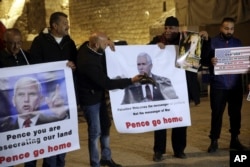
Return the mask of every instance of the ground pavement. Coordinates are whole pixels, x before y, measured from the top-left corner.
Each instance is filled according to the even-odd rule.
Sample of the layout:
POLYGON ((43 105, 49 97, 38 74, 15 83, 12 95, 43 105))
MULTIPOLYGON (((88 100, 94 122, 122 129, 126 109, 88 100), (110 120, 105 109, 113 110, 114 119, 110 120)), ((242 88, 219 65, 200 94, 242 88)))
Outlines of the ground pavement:
MULTIPOLYGON (((152 161, 153 153, 153 132, 137 134, 119 134, 116 130, 113 123, 111 130, 111 144, 113 159, 125 167, 229 167, 229 149, 230 135, 228 131, 229 125, 227 112, 224 113, 223 127, 219 141, 219 150, 214 154, 207 153, 207 149, 210 143, 208 136, 210 128, 210 111, 209 100, 207 97, 203 97, 199 106, 190 105, 192 126, 188 127, 187 140, 187 146, 185 152, 188 158, 186 159, 182 159, 174 158, 171 145, 171 130, 168 130, 167 140, 167 152, 164 156, 165 160, 158 162, 152 161)), ((89 160, 87 142, 87 125, 81 113, 79 113, 79 132, 81 149, 67 153, 66 162, 66 167, 89 167, 89 160)), ((242 144, 250 148, 250 102, 247 102, 244 97, 244 102, 242 112, 242 124, 241 133, 239 137, 242 144)), ((40 167, 42 162, 40 159, 37 166, 40 167)), ((21 167, 24 165, 19 165, 15 167, 21 167)))

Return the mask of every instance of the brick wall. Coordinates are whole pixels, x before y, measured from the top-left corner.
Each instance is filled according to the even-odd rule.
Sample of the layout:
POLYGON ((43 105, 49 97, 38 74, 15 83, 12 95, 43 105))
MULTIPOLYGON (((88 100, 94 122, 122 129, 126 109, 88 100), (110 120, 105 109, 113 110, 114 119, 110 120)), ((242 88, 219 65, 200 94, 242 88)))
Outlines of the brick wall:
POLYGON ((69 1, 75 2, 74 1, 76 0, 44 0, 45 2, 45 6, 46 12, 45 16, 46 20, 46 25, 49 26, 49 18, 52 13, 56 11, 60 11, 63 12, 69 16, 69 1))
POLYGON ((107 33, 111 39, 116 40, 126 40, 128 44, 145 44, 149 42, 150 38, 149 32, 149 28, 163 13, 163 6, 165 1, 167 10, 173 8, 174 4, 173 0, 132 0, 105 0, 101 1, 97 0, 73 0, 69 2, 70 10, 71 34, 74 39, 79 46, 83 41, 88 40, 88 36, 94 31, 103 31, 107 33))
MULTIPOLYGON (((49 15, 53 12, 58 11, 62 11, 68 14, 71 27, 70 34, 78 46, 84 41, 87 40, 90 33, 97 30, 106 32, 112 40, 126 40, 130 44, 145 44, 149 42, 155 34, 161 33, 163 29, 163 24, 166 17, 170 15, 175 15, 175 0, 101 0, 103 1, 97 0, 25 0, 25 5, 22 10, 22 14, 15 22, 14 27, 19 28, 23 33, 25 44, 24 42, 25 48, 28 48, 32 40, 44 27, 48 26, 49 15)), ((14 2, 19 2, 22 0, 0 0, 0 20, 5 21, 8 17, 8 13, 14 2)), ((250 45, 250 41, 245 34, 250 23, 248 23, 237 25, 235 35, 241 39, 244 45, 250 45)), ((214 25, 203 28, 212 36, 218 32, 218 29, 213 30, 214 25)))
MULTIPOLYGON (((70 26, 70 32, 71 36, 75 41, 78 46, 84 41, 88 40, 89 35, 94 31, 103 31, 107 33, 112 40, 126 40, 128 44, 147 44, 150 40, 150 26, 155 24, 162 15, 173 8, 174 8, 174 0, 101 0, 38 0, 27 0, 22 14, 18 19, 14 26, 18 28, 22 31, 24 38, 24 47, 28 49, 32 40, 44 27, 48 26, 48 23, 50 14, 56 11, 61 11, 65 13, 69 16, 70 26)), ((0 3, 0 19, 4 19, 5 15, 15 0, 2 0, 0 3)))
POLYGON ((5 18, 7 13, 8 13, 8 11, 11 5, 13 0, 3 0, 1 1, 0 2, 0 18, 5 18))

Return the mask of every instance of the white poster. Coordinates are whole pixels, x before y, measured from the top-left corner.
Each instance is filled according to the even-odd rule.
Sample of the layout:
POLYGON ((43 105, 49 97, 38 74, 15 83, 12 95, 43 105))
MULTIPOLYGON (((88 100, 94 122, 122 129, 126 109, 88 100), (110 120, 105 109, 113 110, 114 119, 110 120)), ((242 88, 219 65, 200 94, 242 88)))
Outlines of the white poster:
POLYGON ((186 81, 185 70, 175 67, 176 53, 177 48, 173 45, 166 46, 166 49, 161 49, 156 45, 134 45, 130 46, 116 46, 115 51, 111 51, 108 47, 106 50, 106 56, 108 76, 111 78, 130 78, 138 74, 146 73, 146 70, 142 68, 147 67, 149 72, 148 76, 154 81, 152 84, 145 84, 136 83, 124 89, 111 90, 110 95, 111 105, 115 126, 118 132, 123 133, 139 133, 169 128, 187 126, 191 125, 186 81), (147 85, 151 93, 148 98, 147 85))
POLYGON ((79 143, 78 130, 77 107, 71 68, 66 66, 66 61, 62 61, 60 62, 47 63, 6 68, 0 69, 1 74, 0 79, 0 94, 1 98, 0 107, 0 162, 0 166, 11 166, 25 162, 75 150, 80 148, 79 143))
POLYGON ((250 71, 250 47, 234 47, 232 48, 225 48, 215 49, 215 57, 219 60, 214 68, 214 71, 215 75, 228 74, 242 74, 249 73, 250 71))

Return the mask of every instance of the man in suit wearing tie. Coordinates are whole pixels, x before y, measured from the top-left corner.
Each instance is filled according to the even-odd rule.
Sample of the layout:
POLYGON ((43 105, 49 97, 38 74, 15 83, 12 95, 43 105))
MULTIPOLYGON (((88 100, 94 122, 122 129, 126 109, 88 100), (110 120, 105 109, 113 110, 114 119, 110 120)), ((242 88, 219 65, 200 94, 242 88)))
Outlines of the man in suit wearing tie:
POLYGON ((64 104, 64 100, 60 94, 59 85, 57 86, 53 96, 49 98, 44 98, 48 106, 49 110, 40 111, 40 110, 44 97, 42 94, 42 88, 40 83, 37 79, 30 77, 23 77, 16 81, 14 88, 14 94, 12 100, 13 105, 16 109, 17 113, 16 115, 6 117, 1 120, 0 128, 0 132, 3 132, 18 129, 25 128, 37 125, 48 123, 65 119, 68 117, 68 108, 64 104))
POLYGON ((149 77, 153 80, 155 84, 145 84, 137 83, 126 88, 125 89, 124 97, 122 103, 123 104, 128 104, 144 102, 151 101, 156 101, 170 99, 176 99, 178 98, 170 80, 170 79, 156 75, 151 73, 151 70, 153 66, 151 56, 150 58, 149 54, 142 52, 144 53, 140 53, 137 57, 137 67, 139 74, 144 75, 146 74, 149 77))

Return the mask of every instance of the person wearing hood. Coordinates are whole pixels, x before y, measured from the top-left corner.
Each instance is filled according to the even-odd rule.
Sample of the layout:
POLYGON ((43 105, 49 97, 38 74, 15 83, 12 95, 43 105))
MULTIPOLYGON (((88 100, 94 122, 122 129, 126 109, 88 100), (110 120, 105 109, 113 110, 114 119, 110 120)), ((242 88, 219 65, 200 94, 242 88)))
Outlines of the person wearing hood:
MULTIPOLYGON (((35 63, 41 63, 61 61, 68 60, 67 64, 74 72, 76 68, 75 63, 76 61, 77 49, 74 41, 70 38, 68 30, 69 30, 69 23, 66 14, 61 12, 55 12, 51 14, 49 23, 50 27, 43 30, 33 41, 30 49, 30 53, 35 63)), ((61 154, 45 158, 44 157, 43 163, 43 167, 65 167, 65 159, 66 153, 61 154)), ((30 166, 36 166, 36 161, 29 162, 34 164, 30 166)), ((52 86, 54 85, 49 85, 52 86)))

